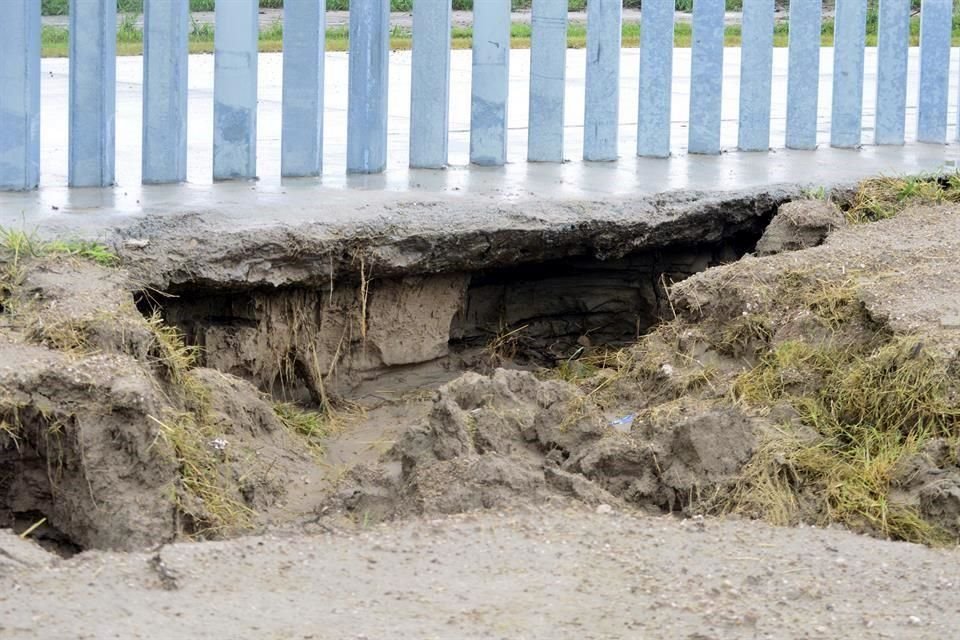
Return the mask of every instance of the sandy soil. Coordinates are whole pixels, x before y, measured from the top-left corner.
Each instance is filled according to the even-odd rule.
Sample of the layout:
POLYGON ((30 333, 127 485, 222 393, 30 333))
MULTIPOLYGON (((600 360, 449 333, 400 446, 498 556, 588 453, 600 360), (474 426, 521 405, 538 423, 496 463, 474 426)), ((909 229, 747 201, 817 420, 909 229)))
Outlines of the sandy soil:
POLYGON ((756 522, 640 516, 616 512, 602 513, 562 506, 539 511, 471 513, 439 520, 417 520, 350 533, 332 532, 307 536, 246 538, 227 542, 169 545, 154 553, 125 554, 90 552, 45 567, 27 566, 0 575, 0 638, 313 638, 727 638, 951 638, 960 620, 958 553, 866 538, 839 529, 775 528, 756 522))

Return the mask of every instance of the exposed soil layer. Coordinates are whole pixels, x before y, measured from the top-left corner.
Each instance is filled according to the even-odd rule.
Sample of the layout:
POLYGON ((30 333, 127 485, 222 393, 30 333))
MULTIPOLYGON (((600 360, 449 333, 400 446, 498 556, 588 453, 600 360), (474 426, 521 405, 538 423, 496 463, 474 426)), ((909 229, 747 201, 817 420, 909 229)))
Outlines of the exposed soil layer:
POLYGON ((736 260, 756 243, 757 232, 742 232, 714 245, 664 248, 603 261, 590 258, 574 258, 470 272, 378 278, 370 267, 362 266, 359 281, 331 282, 322 287, 257 288, 246 291, 186 291, 161 303, 166 320, 184 331, 190 341, 200 346, 207 366, 245 378, 276 397, 322 404, 329 394, 360 398, 370 393, 403 393, 449 380, 466 368, 489 368, 505 356, 517 365, 554 367, 587 344, 621 345, 632 341, 669 313, 664 286, 712 266, 736 260))

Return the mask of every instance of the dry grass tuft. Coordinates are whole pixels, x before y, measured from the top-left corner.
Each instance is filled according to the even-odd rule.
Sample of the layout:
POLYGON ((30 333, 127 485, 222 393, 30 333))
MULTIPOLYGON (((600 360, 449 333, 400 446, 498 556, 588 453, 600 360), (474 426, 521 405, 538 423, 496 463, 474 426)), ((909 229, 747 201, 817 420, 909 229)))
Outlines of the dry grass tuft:
POLYGON ((189 517, 193 524, 193 533, 198 536, 223 535, 249 527, 252 523, 254 512, 240 501, 230 495, 224 475, 229 469, 229 447, 220 447, 215 439, 217 433, 203 420, 203 413, 183 412, 169 417, 165 422, 153 417, 159 428, 159 433, 178 465, 179 481, 183 491, 175 492, 174 499, 180 512, 189 517))
POLYGON ((24 275, 23 264, 27 259, 49 256, 57 256, 74 257, 91 260, 104 266, 115 266, 119 264, 119 258, 106 246, 95 242, 79 240, 66 240, 42 241, 33 233, 29 233, 21 229, 11 229, 0 226, 0 310, 4 309, 17 286, 21 284, 24 275))
POLYGON ((524 336, 524 332, 529 328, 526 324, 513 329, 503 325, 485 348, 487 359, 491 366, 496 366, 504 362, 512 361, 520 351, 524 336))
POLYGON ((876 348, 850 346, 844 349, 795 341, 779 345, 752 370, 740 376, 734 386, 735 399, 753 407, 768 407, 784 400, 793 407, 803 425, 812 429, 813 441, 804 441, 786 429, 768 440, 745 470, 741 484, 729 505, 736 510, 784 524, 799 520, 801 495, 815 496, 814 510, 822 523, 840 521, 855 529, 873 529, 888 537, 930 544, 951 542, 950 535, 924 520, 915 508, 891 503, 889 497, 899 462, 916 453, 933 436, 960 441, 960 403, 957 399, 958 380, 942 361, 924 351, 922 342, 912 337, 897 337, 876 348))
POLYGON ((938 204, 946 202, 960 202, 960 172, 951 174, 926 174, 902 177, 889 177, 883 176, 866 180, 860 183, 847 210, 847 218, 851 223, 858 224, 876 221, 892 217, 909 206, 917 204, 938 204))
POLYGON ((182 333, 178 328, 166 324, 159 312, 155 311, 146 321, 153 337, 153 342, 149 351, 151 355, 164 369, 173 383, 182 386, 188 385, 190 381, 187 376, 188 372, 198 364, 200 355, 199 347, 187 344, 182 333))
POLYGON ((274 403, 273 408, 275 413, 280 421, 288 431, 303 439, 311 450, 316 454, 321 455, 324 451, 324 441, 344 428, 349 413, 335 410, 329 407, 319 411, 306 409, 293 403, 274 403))

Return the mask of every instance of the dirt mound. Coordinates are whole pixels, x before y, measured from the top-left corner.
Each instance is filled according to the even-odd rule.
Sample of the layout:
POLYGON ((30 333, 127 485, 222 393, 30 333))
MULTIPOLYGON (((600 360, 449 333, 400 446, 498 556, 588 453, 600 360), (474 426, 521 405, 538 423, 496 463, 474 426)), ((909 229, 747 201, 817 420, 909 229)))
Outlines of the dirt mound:
MULTIPOLYGON (((677 315, 618 358, 612 383, 597 395, 598 401, 617 411, 636 407, 643 416, 685 409, 704 416, 719 406, 737 407, 758 425, 759 443, 733 492, 700 500, 700 508, 709 512, 740 512, 781 524, 841 522, 859 531, 930 543, 955 541, 960 533, 960 483, 957 442, 960 437, 960 289, 957 240, 960 235, 960 212, 955 205, 909 209, 888 220, 837 230, 819 247, 759 258, 711 269, 673 286, 670 298, 677 315)), ((595 378, 582 381, 584 388, 597 387, 595 378)))
POLYGON ((831 201, 810 199, 789 202, 780 206, 776 215, 766 229, 757 244, 756 254, 762 256, 814 247, 822 244, 829 234, 836 230, 846 226, 846 220, 840 208, 831 201))
POLYGON ((2 263, 8 276, 0 316, 0 524, 22 528, 46 518, 33 535, 67 551, 89 548, 133 549, 171 540, 180 535, 227 533, 255 523, 254 510, 272 504, 285 492, 285 476, 314 463, 301 443, 289 434, 259 392, 247 382, 193 365, 193 351, 157 317, 144 317, 134 305, 133 285, 122 271, 71 258, 16 259, 2 263))
POLYGON ((725 407, 708 414, 664 416, 630 432, 619 432, 576 387, 561 381, 538 379, 533 373, 498 369, 490 376, 468 373, 440 389, 428 419, 405 433, 377 467, 353 470, 340 490, 340 503, 350 511, 377 518, 417 513, 448 513, 542 501, 554 496, 571 496, 591 504, 630 504, 678 511, 689 505, 693 496, 714 491, 730 483, 752 452, 755 442, 752 423, 734 408, 725 407))

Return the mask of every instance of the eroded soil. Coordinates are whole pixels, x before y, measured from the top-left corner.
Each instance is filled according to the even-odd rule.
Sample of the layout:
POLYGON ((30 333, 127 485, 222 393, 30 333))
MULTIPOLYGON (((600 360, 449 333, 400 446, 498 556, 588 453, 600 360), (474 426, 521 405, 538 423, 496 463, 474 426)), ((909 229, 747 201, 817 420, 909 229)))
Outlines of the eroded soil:
POLYGON ((911 207, 889 220, 853 227, 830 202, 808 201, 784 205, 751 256, 741 259, 743 236, 691 254, 690 247, 624 256, 611 262, 580 260, 561 275, 528 267, 518 272, 372 277, 361 260, 359 279, 316 286, 162 297, 125 271, 52 255, 17 262, 0 284, 0 521, 20 532, 45 517, 31 537, 72 559, 61 559, 5 532, 0 539, 0 637, 418 637, 689 637, 948 637, 960 617, 955 545, 960 533, 960 212, 955 205, 911 207), (311 409, 291 423, 278 401, 311 409), (232 538, 259 535, 192 545, 185 538, 232 538), (884 539, 924 540, 936 549, 884 539), (776 528, 742 516, 795 526, 776 528))

